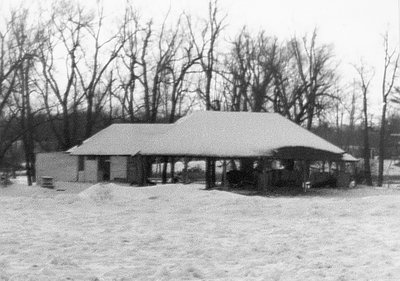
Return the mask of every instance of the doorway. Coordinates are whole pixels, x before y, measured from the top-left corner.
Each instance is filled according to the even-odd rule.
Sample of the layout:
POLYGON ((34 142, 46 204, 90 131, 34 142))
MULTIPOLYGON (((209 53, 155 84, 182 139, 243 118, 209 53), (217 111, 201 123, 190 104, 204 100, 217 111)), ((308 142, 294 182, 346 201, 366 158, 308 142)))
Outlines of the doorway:
POLYGON ((109 181, 110 179, 110 157, 108 156, 100 156, 99 159, 99 166, 98 164, 99 170, 99 177, 101 181, 109 181))

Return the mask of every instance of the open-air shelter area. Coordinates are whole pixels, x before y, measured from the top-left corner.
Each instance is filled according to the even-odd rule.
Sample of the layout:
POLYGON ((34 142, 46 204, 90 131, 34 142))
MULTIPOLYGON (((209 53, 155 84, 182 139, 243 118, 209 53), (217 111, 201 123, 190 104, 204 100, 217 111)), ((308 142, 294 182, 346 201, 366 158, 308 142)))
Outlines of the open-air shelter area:
MULTIPOLYGON (((352 164, 357 160, 338 147, 276 113, 223 112, 208 111, 204 112, 196 112, 180 120, 164 133, 154 137, 141 149, 137 156, 145 163, 156 157, 163 160, 180 159, 185 163, 181 176, 182 181, 188 181, 188 162, 193 159, 204 159, 206 163, 205 183, 207 188, 211 188, 219 184, 233 186, 252 186, 258 189, 266 189, 277 186, 305 187, 323 185, 348 186, 351 180, 352 164), (217 181, 215 161, 220 162, 220 175, 217 181)), ((142 173, 141 185, 146 183, 145 177, 151 173, 147 170, 142 173)), ((150 166, 143 165, 144 170, 150 166)))

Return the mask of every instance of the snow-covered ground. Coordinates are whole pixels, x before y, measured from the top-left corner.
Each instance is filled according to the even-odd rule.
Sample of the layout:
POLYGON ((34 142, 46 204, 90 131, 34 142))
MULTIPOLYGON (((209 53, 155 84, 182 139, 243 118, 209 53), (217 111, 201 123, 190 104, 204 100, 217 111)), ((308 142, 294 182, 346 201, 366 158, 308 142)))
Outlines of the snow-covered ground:
POLYGON ((163 185, 141 188, 109 184, 88 185, 67 183, 56 183, 59 191, 27 186, 18 183, 5 188, 0 188, 0 280, 274 280, 398 280, 400 272, 400 190, 394 184, 389 188, 359 188, 351 190, 323 190, 296 197, 275 196, 271 197, 247 196, 218 190, 205 191, 201 185, 163 185))

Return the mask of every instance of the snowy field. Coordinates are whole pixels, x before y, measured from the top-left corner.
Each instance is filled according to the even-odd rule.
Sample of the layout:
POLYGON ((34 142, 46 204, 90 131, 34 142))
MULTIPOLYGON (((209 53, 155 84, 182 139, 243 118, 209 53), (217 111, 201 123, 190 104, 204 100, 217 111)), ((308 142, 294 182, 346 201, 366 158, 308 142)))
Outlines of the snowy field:
POLYGON ((91 185, 59 183, 57 187, 60 191, 25 186, 18 183, 0 190, 0 280, 220 280, 398 280, 400 273, 400 191, 398 186, 393 185, 389 188, 359 188, 351 190, 324 190, 295 197, 276 196, 272 197, 246 196, 217 190, 205 191, 201 185, 164 185, 140 188, 114 185, 91 185))

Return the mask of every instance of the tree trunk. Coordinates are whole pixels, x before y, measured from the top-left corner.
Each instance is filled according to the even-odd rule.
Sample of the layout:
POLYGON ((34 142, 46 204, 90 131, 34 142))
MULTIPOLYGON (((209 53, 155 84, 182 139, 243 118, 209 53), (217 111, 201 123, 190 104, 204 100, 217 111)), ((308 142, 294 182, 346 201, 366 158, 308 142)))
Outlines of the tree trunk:
POLYGON ((363 105, 364 125, 364 133, 363 131, 364 137, 364 165, 365 181, 368 186, 372 186, 372 182, 370 164, 370 155, 369 136, 368 119, 367 104, 367 100, 366 93, 364 93, 363 98, 363 105))
POLYGON ((31 186, 35 175, 34 168, 34 152, 33 133, 33 129, 31 108, 29 94, 29 61, 25 64, 21 64, 20 71, 21 94, 22 98, 21 119, 21 127, 23 134, 22 139, 23 137, 24 150, 26 166, 27 174, 27 182, 28 186, 31 186))
POLYGON ((65 103, 63 106, 63 146, 63 150, 66 150, 70 148, 71 146, 71 141, 70 126, 69 122, 70 123, 67 105, 65 103))
POLYGON ((87 100, 88 104, 87 103, 86 121, 85 139, 90 137, 92 133, 93 127, 93 98, 92 93, 88 93, 89 96, 87 100))
POLYGON ((307 119, 307 130, 311 130, 312 126, 312 124, 314 116, 314 109, 312 108, 308 110, 307 119))
POLYGON ((212 72, 213 70, 208 69, 206 72, 206 86, 205 90, 206 106, 206 111, 211 110, 211 99, 210 94, 211 90, 212 72))
POLYGON ((378 177, 378 181, 377 185, 382 187, 383 181, 384 162, 385 152, 385 141, 386 121, 386 108, 387 110, 386 100, 384 100, 382 110, 381 125, 379 139, 379 158, 378 177))

